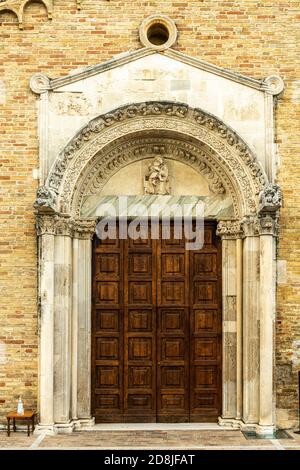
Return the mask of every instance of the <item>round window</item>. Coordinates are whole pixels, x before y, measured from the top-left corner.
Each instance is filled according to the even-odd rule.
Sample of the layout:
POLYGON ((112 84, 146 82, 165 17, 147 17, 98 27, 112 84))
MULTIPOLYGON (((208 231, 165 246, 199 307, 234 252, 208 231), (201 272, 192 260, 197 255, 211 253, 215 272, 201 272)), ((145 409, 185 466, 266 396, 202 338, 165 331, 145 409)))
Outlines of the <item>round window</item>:
POLYGON ((151 16, 143 21, 140 28, 140 39, 142 43, 145 47, 152 48, 159 50, 164 50, 172 46, 175 42, 177 38, 177 29, 175 23, 169 18, 165 16, 151 16))

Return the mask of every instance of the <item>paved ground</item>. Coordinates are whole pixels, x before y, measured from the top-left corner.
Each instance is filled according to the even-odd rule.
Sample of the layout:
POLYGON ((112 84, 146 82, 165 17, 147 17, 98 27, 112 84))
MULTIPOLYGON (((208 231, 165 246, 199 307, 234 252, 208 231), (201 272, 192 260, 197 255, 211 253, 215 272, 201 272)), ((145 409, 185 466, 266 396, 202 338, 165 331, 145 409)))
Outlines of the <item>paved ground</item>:
POLYGON ((202 450, 206 449, 217 450, 221 449, 236 450, 244 449, 251 450, 300 450, 300 436, 290 432, 293 439, 269 440, 247 440, 240 431, 230 430, 144 430, 116 431, 98 430, 96 431, 85 431, 75 432, 69 435, 43 436, 33 436, 27 437, 26 433, 21 431, 16 433, 12 433, 10 437, 6 436, 5 432, 0 432, 0 449, 57 449, 102 449, 106 450, 137 449, 146 450, 151 449, 164 450, 177 449, 202 450))

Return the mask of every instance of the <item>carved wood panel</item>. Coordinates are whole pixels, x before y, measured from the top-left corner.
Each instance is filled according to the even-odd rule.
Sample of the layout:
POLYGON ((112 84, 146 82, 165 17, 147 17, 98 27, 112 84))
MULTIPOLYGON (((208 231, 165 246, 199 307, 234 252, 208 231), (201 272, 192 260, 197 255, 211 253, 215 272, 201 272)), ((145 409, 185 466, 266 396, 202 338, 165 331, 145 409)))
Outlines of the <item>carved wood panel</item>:
POLYGON ((205 223, 205 246, 199 251, 186 251, 184 236, 178 237, 172 227, 169 239, 162 239, 162 226, 159 240, 151 240, 144 229, 144 238, 135 240, 94 240, 93 271, 93 358, 92 366, 93 410, 97 422, 167 422, 216 421, 221 412, 221 264, 219 239, 215 236, 215 224, 205 223))

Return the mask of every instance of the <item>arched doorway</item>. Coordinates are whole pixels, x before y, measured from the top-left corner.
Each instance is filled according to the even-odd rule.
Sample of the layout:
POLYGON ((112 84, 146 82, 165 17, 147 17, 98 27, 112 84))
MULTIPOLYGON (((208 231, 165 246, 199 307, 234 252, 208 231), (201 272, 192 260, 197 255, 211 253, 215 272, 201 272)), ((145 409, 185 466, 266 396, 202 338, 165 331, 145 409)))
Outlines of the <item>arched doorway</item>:
POLYGON ((148 149, 156 143, 167 150, 166 158, 187 165, 201 175, 216 198, 213 219, 218 223, 217 234, 222 240, 222 333, 223 337, 222 356, 222 411, 219 422, 242 426, 273 426, 272 396, 273 390, 272 379, 274 280, 274 246, 280 197, 277 187, 270 185, 256 158, 239 136, 223 122, 199 109, 193 109, 186 105, 169 102, 150 102, 126 106, 92 120, 69 144, 56 161, 44 187, 39 190, 36 205, 39 213, 37 223, 40 240, 40 289, 42 316, 41 335, 40 405, 41 425, 71 428, 91 419, 91 358, 90 354, 91 336, 91 282, 92 240, 95 229, 95 217, 85 218, 82 211, 86 204, 95 201, 109 180, 131 163, 143 161, 149 156, 148 149))

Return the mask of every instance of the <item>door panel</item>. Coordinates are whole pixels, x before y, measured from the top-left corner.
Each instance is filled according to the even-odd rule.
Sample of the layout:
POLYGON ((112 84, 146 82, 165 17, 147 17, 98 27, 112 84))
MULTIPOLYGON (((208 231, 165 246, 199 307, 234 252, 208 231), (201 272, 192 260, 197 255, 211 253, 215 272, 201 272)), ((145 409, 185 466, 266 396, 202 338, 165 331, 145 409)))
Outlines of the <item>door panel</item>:
POLYGON ((93 285, 93 304, 92 327, 93 334, 92 343, 92 405, 96 421, 117 422, 122 420, 123 414, 123 314, 122 308, 123 302, 123 281, 122 277, 123 265, 123 254, 119 240, 106 240, 101 242, 95 237, 94 244, 93 285))
POLYGON ((215 223, 206 223, 203 249, 196 251, 187 251, 178 225, 171 227, 168 240, 163 238, 166 234, 165 228, 160 226, 160 240, 152 240, 146 226, 141 228, 144 237, 139 239, 94 241, 93 250, 92 384, 93 410, 97 422, 161 422, 216 421, 221 412, 221 256, 219 239, 215 236, 215 223))
POLYGON ((190 364, 190 421, 200 422, 205 421, 215 421, 221 412, 221 300, 221 264, 219 239, 215 235, 215 228, 213 224, 205 223, 205 246, 199 251, 190 251, 190 281, 191 285, 190 294, 191 319, 190 326, 190 343, 191 347, 190 364))
POLYGON ((124 420, 134 422, 156 422, 156 417, 156 290, 156 260, 153 252, 155 248, 154 243, 150 238, 150 231, 147 235, 144 227, 143 233, 144 239, 136 240, 124 240, 124 342, 125 346, 124 353, 124 420))

